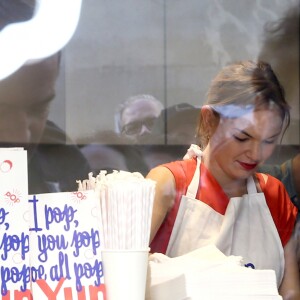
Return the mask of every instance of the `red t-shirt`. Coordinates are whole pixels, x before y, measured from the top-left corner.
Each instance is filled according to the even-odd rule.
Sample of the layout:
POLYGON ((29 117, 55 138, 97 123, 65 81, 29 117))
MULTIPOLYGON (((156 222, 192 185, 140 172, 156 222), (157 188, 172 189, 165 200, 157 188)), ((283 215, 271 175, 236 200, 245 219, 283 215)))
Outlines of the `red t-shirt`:
MULTIPOLYGON (((291 201, 282 183, 277 179, 272 176, 268 175, 266 181, 261 173, 256 173, 256 177, 265 196, 266 201, 273 219, 275 225, 278 231, 283 247, 284 247, 289 240, 294 227, 297 213, 297 209, 291 201)), ((167 249, 168 244, 181 200, 181 196, 186 194, 187 189, 194 175, 196 167, 196 158, 183 161, 177 161, 162 165, 171 171, 175 178, 176 190, 176 198, 173 206, 159 229, 150 246, 152 254, 153 252, 165 253, 167 249)), ((201 164, 201 173, 200 184, 197 192, 196 199, 199 199, 211 207, 220 214, 224 215, 229 201, 229 199, 219 184, 216 180, 203 164, 201 164)))

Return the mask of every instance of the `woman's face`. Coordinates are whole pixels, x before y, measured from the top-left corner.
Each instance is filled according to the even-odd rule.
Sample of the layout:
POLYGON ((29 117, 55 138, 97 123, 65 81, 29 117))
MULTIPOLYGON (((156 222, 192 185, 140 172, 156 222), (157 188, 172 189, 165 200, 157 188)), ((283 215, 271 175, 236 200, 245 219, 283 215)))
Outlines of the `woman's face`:
POLYGON ((211 160, 212 167, 224 176, 234 179, 243 179, 254 173, 258 166, 267 160, 271 155, 276 146, 278 140, 281 134, 282 126, 282 118, 277 110, 263 109, 251 112, 241 117, 232 119, 226 118, 221 118, 219 124, 209 142, 209 147, 213 160, 211 160))

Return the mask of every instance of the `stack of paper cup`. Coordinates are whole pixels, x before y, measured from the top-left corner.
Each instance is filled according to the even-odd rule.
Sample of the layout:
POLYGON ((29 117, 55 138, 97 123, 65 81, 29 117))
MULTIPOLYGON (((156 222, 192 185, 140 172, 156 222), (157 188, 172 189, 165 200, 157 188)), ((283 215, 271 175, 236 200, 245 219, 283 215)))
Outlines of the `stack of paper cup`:
POLYGON ((144 300, 145 298, 147 273, 149 249, 150 248, 142 250, 126 250, 106 249, 102 250, 102 259, 104 271, 104 281, 106 288, 107 300, 122 300, 126 299, 135 300, 144 300))

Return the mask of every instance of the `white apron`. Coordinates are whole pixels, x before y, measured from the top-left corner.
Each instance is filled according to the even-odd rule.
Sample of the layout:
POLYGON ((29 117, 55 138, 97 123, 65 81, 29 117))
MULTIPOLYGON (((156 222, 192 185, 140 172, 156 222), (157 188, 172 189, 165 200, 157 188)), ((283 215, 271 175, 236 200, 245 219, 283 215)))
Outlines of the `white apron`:
POLYGON ((225 215, 221 215, 206 204, 196 199, 195 200, 200 178, 200 168, 201 158, 197 156, 197 165, 195 173, 187 191, 186 195, 182 196, 180 205, 168 246, 166 254, 171 257, 179 256, 206 245, 213 244, 226 255, 233 255, 242 256, 246 266, 258 269, 275 269, 277 280, 278 287, 283 279, 284 265, 284 259, 282 243, 268 207, 263 193, 257 193, 256 187, 253 177, 248 178, 247 187, 248 194, 241 197, 235 197, 230 199, 225 215))

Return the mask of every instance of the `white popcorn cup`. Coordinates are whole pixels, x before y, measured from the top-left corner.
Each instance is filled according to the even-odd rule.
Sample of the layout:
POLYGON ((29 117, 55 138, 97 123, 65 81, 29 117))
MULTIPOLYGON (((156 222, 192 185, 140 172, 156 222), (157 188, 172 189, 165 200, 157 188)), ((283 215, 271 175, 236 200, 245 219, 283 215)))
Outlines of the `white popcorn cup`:
POLYGON ((107 300, 122 300, 126 299, 135 300, 145 300, 146 284, 149 250, 149 248, 146 249, 136 250, 126 249, 122 250, 108 249, 102 249, 102 258, 104 274, 104 283, 106 287, 107 300))

